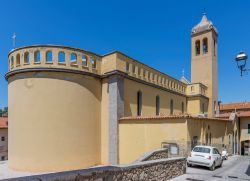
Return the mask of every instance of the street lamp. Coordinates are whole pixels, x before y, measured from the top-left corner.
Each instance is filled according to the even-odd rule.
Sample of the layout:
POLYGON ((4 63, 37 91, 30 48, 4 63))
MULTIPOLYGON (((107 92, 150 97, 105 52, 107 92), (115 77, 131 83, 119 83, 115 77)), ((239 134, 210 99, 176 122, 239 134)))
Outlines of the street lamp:
POLYGON ((242 73, 246 71, 249 71, 249 69, 245 69, 246 63, 248 56, 242 51, 240 52, 239 53, 236 57, 235 60, 237 63, 237 65, 241 72, 241 77, 242 75, 242 73))

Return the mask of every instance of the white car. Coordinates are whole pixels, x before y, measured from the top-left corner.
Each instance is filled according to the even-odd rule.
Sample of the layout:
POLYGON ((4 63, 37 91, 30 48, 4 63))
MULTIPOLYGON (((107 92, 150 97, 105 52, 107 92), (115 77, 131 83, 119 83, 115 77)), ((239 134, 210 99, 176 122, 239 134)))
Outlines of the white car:
POLYGON ((195 146, 191 152, 190 156, 187 159, 187 166, 197 165, 202 166, 208 167, 209 169, 213 171, 217 166, 221 167, 223 162, 223 159, 220 153, 217 148, 209 146, 205 146, 199 145, 201 146, 195 146))

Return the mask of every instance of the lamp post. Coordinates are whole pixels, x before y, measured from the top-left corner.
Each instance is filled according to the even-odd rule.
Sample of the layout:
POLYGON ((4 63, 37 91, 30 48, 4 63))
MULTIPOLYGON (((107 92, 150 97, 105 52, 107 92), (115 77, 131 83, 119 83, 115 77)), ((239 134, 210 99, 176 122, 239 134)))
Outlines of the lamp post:
POLYGON ((242 51, 240 52, 239 53, 236 57, 235 60, 237 63, 237 65, 241 72, 241 77, 243 74, 243 72, 248 71, 250 70, 245 68, 247 59, 249 57, 242 51))

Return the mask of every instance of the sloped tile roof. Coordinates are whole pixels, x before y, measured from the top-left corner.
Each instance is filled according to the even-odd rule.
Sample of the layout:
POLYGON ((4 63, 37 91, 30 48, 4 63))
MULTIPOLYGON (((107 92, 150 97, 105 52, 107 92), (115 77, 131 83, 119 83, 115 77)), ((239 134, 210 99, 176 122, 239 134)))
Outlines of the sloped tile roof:
POLYGON ((0 117, 0 128, 8 128, 8 117, 0 117))
POLYGON ((237 103, 228 103, 222 104, 220 105, 220 109, 221 111, 228 110, 246 109, 250 109, 250 102, 241 102, 237 103))

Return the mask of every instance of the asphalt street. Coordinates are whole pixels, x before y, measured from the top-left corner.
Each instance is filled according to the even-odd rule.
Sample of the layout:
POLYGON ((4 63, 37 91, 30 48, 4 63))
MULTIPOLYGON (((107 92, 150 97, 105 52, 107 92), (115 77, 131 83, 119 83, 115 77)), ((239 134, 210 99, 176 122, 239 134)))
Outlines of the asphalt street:
POLYGON ((205 167, 196 166, 192 167, 187 167, 187 173, 181 176, 175 178, 170 181, 183 181, 187 180, 194 181, 227 181, 250 181, 250 156, 232 156, 228 158, 230 159, 224 161, 222 167, 220 168, 216 168, 216 170, 212 171, 205 167))

